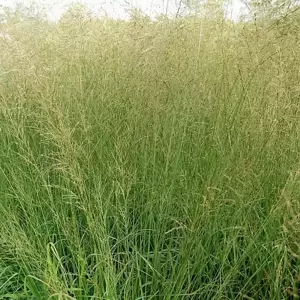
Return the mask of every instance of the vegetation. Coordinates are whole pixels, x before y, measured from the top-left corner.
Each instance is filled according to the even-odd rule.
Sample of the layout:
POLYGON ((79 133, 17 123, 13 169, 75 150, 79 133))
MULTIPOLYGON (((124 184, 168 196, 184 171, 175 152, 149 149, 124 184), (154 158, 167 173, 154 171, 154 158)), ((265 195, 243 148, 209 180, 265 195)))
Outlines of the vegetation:
POLYGON ((38 18, 13 16, 0 26, 12 38, 0 40, 1 65, 0 86, 0 299, 279 299, 295 299, 299 296, 300 216, 300 86, 299 12, 295 10, 279 17, 236 23, 223 19, 186 17, 174 19, 163 18, 153 21, 136 13, 130 21, 117 21, 66 14, 57 25, 38 18))

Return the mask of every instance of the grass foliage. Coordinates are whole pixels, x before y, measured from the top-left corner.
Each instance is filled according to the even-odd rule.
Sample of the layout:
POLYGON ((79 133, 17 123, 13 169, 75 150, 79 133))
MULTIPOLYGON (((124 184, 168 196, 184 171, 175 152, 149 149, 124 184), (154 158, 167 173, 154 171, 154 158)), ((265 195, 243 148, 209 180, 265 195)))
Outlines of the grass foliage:
POLYGON ((165 19, 154 22, 141 18, 128 21, 63 19, 58 25, 32 20, 2 24, 12 39, 0 39, 1 70, 0 81, 0 299, 202 299, 297 299, 300 270, 300 201, 300 78, 299 17, 295 13, 279 20, 260 24, 221 22, 188 18, 174 21, 165 19))

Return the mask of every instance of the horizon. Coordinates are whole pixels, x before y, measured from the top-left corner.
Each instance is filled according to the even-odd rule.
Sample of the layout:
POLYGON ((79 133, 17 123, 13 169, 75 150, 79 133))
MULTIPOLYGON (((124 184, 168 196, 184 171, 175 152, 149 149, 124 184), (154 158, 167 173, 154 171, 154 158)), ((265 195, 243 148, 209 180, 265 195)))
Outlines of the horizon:
MULTIPOLYGON (((129 1, 121 0, 117 1, 111 0, 100 1, 92 0, 82 0, 78 1, 74 0, 53 1, 49 0, 25 0, 21 1, 15 0, 0 0, 0 7, 15 7, 18 3, 29 7, 29 6, 33 4, 39 5, 44 8, 49 21, 57 22, 72 4, 80 4, 84 5, 97 15, 107 15, 115 19, 128 19, 129 15, 128 10, 132 8, 137 8, 150 17, 154 18, 159 15, 164 14, 171 16, 176 14, 178 7, 175 0, 174 1, 154 0, 139 0, 141 1, 133 0, 129 1)), ((234 21, 238 20, 242 13, 244 6, 240 0, 231 0, 226 9, 226 17, 234 21)))

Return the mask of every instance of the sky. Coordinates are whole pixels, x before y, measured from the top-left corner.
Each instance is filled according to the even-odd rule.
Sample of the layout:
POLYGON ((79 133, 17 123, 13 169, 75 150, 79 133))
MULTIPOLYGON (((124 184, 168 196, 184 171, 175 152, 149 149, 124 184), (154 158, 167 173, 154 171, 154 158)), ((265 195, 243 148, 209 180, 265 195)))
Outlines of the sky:
MULTIPOLYGON (((126 12, 126 6, 128 9, 128 2, 133 7, 137 7, 141 9, 149 16, 154 16, 158 14, 169 12, 175 14, 176 12, 176 4, 179 0, 108 0, 0 0, 0 6, 13 6, 17 3, 22 3, 28 5, 33 2, 41 4, 46 8, 48 16, 50 20, 57 21, 72 3, 80 3, 84 4, 96 13, 106 13, 111 17, 124 19, 128 16, 126 12)), ((228 8, 228 15, 232 20, 237 20, 241 12, 242 6, 241 0, 231 0, 231 4, 228 8)))

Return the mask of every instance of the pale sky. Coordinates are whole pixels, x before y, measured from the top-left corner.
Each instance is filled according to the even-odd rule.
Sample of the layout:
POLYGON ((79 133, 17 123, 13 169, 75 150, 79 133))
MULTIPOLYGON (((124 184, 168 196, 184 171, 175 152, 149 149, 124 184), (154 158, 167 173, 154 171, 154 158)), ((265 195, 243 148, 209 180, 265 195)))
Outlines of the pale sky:
MULTIPOLYGON (((132 7, 137 7, 141 9, 149 16, 154 16, 158 14, 165 13, 167 11, 171 14, 176 14, 176 3, 178 3, 178 0, 106 0, 0 0, 0 5, 7 6, 13 6, 17 3, 23 3, 27 5, 33 2, 41 4, 46 7, 49 19, 54 20, 58 20, 62 14, 66 11, 70 4, 74 3, 81 3, 86 5, 93 11, 98 13, 105 12, 112 17, 117 18, 122 18, 122 19, 127 17, 126 10, 126 6, 128 9, 128 4, 125 3, 131 3, 132 7)), ((243 6, 242 5, 241 0, 231 0, 232 4, 228 9, 228 16, 234 20, 238 19, 238 17, 243 6)))

